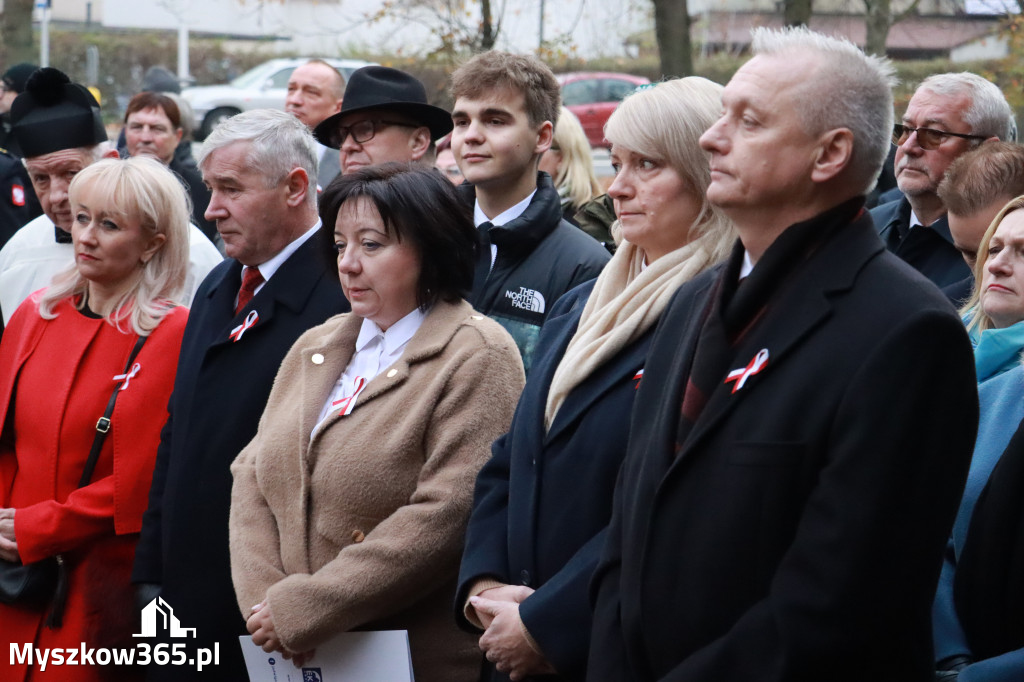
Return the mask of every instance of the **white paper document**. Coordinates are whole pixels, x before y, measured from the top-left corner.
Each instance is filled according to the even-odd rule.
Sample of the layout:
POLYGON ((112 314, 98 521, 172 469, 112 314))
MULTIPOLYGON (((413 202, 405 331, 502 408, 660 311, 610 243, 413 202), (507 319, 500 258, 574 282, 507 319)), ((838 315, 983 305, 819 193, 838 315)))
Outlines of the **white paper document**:
POLYGON ((348 632, 339 634, 316 648, 315 656, 300 669, 276 652, 268 654, 254 644, 249 636, 240 636, 240 641, 250 681, 255 682, 414 682, 407 630, 395 631, 348 632))

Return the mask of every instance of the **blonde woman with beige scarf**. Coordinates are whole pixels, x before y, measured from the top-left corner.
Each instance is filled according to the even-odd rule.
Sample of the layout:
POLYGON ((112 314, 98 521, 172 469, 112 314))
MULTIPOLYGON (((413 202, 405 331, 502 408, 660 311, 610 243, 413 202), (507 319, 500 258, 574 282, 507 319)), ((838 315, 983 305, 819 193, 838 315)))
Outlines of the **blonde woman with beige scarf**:
POLYGON ((557 302, 542 332, 538 355, 509 432, 493 444, 492 458, 478 476, 456 599, 456 617, 462 626, 482 633, 479 642, 496 680, 554 674, 558 680, 584 680, 591 627, 587 590, 611 513, 612 490, 626 445, 633 395, 642 376, 648 345, 658 319, 678 287, 726 257, 736 237, 732 225, 707 202, 703 194, 710 181, 708 161, 697 140, 719 115, 721 86, 693 76, 643 88, 626 99, 605 125, 616 177, 609 189, 618 217, 614 230, 620 247, 599 278, 568 293, 557 302))

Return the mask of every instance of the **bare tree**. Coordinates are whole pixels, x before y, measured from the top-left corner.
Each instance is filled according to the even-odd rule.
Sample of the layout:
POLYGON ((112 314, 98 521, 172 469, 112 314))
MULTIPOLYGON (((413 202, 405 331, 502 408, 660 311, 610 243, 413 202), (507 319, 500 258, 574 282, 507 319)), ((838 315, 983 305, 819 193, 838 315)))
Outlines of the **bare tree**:
POLYGON ((886 54, 887 37, 890 29, 893 24, 897 23, 916 11, 920 0, 913 0, 903 12, 894 13, 892 7, 892 0, 864 0, 866 33, 865 52, 869 54, 882 55, 886 54))
POLYGON ((2 16, 0 23, 0 35, 2 39, 4 54, 4 63, 10 65, 20 62, 34 62, 38 60, 33 39, 32 22, 33 0, 4 0, 2 16))
POLYGON ((686 0, 652 0, 654 7, 655 34, 659 51, 661 72, 664 77, 680 77, 692 75, 693 71, 690 31, 691 24, 686 0))
POLYGON ((482 52, 493 48, 500 33, 505 4, 504 0, 499 0, 497 8, 493 7, 492 0, 385 0, 377 11, 367 17, 370 22, 383 21, 398 21, 418 24, 430 27, 430 31, 438 38, 439 43, 430 53, 453 55, 467 51, 482 52))

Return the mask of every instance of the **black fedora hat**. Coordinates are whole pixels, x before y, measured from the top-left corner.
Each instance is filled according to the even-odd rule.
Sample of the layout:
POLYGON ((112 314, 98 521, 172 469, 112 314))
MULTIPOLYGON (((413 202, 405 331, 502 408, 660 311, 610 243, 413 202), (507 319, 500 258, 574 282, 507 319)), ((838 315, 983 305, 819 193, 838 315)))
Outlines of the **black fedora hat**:
POLYGON ((450 112, 427 103, 426 89, 420 81, 411 75, 396 69, 382 66, 367 66, 354 71, 348 79, 340 112, 322 121, 314 130, 314 135, 320 143, 338 149, 341 143, 336 138, 336 130, 341 119, 347 115, 355 112, 378 109, 404 114, 430 129, 432 139, 441 138, 452 130, 453 125, 450 112))

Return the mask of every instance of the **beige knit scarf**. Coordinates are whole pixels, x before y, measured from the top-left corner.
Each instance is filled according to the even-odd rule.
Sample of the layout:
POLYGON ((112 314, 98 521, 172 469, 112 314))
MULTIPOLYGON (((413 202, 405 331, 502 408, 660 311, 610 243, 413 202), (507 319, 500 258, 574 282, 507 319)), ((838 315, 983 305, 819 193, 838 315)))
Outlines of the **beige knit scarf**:
POLYGON ((553 377, 548 393, 545 414, 545 429, 549 430, 559 409, 570 392, 597 369, 646 332, 657 322, 672 296, 679 286, 714 264, 702 238, 662 256, 643 269, 645 253, 636 245, 623 241, 598 278, 584 309, 576 332, 570 341, 553 377))

